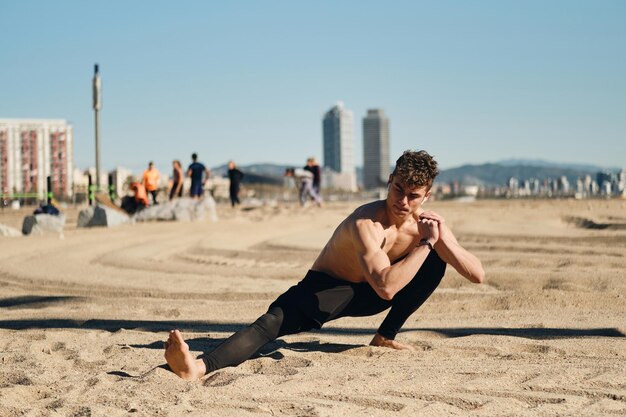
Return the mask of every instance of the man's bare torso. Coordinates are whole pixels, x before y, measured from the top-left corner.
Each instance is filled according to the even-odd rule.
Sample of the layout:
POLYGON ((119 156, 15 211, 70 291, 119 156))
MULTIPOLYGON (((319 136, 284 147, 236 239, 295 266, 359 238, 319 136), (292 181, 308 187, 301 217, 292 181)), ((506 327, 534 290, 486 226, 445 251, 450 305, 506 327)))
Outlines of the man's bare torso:
POLYGON ((357 221, 364 220, 371 220, 376 228, 380 229, 380 247, 387 255, 391 263, 407 255, 410 250, 416 245, 420 237, 418 233, 415 220, 411 217, 398 227, 394 224, 390 224, 386 211, 385 200, 379 200, 359 207, 339 225, 328 242, 323 249, 311 268, 317 271, 323 272, 337 278, 353 282, 365 282, 366 279, 360 262, 355 238, 356 234, 355 230, 357 221))

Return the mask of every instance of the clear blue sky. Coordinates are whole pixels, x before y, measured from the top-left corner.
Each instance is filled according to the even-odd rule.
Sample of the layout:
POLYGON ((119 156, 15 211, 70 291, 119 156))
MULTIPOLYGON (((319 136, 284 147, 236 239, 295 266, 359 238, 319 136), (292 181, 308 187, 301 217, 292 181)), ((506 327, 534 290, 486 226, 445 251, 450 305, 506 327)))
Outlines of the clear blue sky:
POLYGON ((94 62, 100 64, 103 83, 103 108, 101 114, 102 166, 108 169, 118 165, 140 170, 151 160, 169 173, 172 158, 181 159, 185 166, 194 150, 209 167, 234 159, 239 163, 268 162, 299 164, 312 154, 322 160, 321 117, 339 99, 354 112, 356 163, 362 165, 362 119, 368 108, 382 107, 390 117, 392 158, 405 149, 425 149, 435 155, 444 168, 516 157, 626 167, 626 0, 459 1, 167 1, 4 1, 0 2, 0 118, 67 118, 75 128, 75 163, 82 168, 94 165, 94 117, 91 105, 91 82, 94 62))

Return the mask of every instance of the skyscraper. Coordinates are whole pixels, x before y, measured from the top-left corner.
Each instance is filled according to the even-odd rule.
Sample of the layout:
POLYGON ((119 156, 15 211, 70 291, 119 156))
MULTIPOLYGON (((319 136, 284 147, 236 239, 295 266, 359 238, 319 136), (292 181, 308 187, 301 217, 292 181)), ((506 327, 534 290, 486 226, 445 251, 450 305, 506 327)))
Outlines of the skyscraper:
POLYGON ((382 109, 368 109, 367 116, 363 118, 363 178, 364 188, 369 189, 386 186, 390 173, 389 130, 389 121, 382 109))
POLYGON ((345 108, 342 102, 339 102, 325 113, 323 120, 323 129, 324 167, 332 170, 338 174, 334 186, 352 191, 356 189, 356 173, 354 161, 353 116, 353 113, 345 108))

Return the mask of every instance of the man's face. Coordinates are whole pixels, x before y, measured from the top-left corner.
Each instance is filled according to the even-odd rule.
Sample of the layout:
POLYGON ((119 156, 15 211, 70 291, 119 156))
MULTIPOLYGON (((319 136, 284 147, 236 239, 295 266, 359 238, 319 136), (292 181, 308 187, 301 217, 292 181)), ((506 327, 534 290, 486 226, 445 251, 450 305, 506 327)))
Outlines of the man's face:
POLYGON ((400 217, 404 217, 416 213, 420 208, 423 203, 430 195, 430 190, 425 186, 421 187, 411 188, 405 185, 393 176, 391 178, 387 199, 387 205, 394 215, 400 217))

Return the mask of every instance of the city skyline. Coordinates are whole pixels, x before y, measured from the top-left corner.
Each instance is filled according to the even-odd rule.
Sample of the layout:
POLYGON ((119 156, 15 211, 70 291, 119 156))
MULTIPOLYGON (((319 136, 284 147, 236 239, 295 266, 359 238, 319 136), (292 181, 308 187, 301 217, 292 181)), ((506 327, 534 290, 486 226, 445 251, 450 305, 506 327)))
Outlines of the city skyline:
MULTIPOLYGON (((103 87, 103 105, 101 115, 101 161, 106 171, 120 165, 139 172, 152 159, 162 172, 168 173, 172 158, 187 162, 193 151, 209 166, 217 166, 232 158, 240 164, 270 162, 299 165, 309 156, 323 157, 321 121, 325 110, 341 99, 359 120, 371 108, 382 108, 393 117, 392 162, 406 149, 427 149, 444 168, 516 158, 592 164, 608 167, 626 167, 626 24, 626 3, 609 0, 599 3, 581 1, 527 2, 395 2, 382 8, 378 2, 348 1, 335 4, 330 14, 327 4, 298 4, 289 2, 208 4, 192 1, 179 6, 166 2, 111 2, 101 6, 72 1, 0 3, 4 23, 0 29, 0 54, 5 64, 0 67, 0 118, 65 119, 74 127, 75 164, 83 169, 95 165, 93 110, 91 106, 91 79, 95 62, 100 64, 103 87), (25 16, 30 30, 22 29, 25 16)), ((360 163, 363 153, 361 125, 354 125, 354 161, 360 163)))

